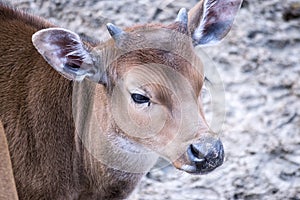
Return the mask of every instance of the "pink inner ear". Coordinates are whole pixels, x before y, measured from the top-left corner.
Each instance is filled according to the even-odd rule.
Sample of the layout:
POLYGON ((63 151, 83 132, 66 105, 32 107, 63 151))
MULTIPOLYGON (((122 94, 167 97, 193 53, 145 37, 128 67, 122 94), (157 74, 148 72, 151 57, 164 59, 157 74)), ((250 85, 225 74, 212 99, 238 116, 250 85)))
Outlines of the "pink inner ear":
POLYGON ((68 32, 61 30, 60 30, 53 31, 49 40, 50 43, 58 48, 57 51, 57 55, 63 62, 63 66, 66 67, 70 68, 79 69, 84 61, 85 57, 86 57, 85 53, 86 53, 81 42, 80 38, 78 36, 68 32))
POLYGON ((193 38, 196 45, 203 44, 210 44, 215 43, 223 39, 227 34, 231 28, 235 17, 241 5, 242 0, 208 0, 204 1, 203 12, 202 18, 200 23, 193 34, 193 38))
POLYGON ((82 62, 83 58, 79 57, 80 56, 69 55, 65 57, 67 57, 67 63, 64 65, 68 65, 69 67, 76 68, 80 68, 81 64, 82 66, 83 60, 82 62))
POLYGON ((64 29, 58 28, 50 28, 41 30, 35 33, 32 38, 33 43, 39 52, 51 66, 65 77, 71 80, 76 80, 80 81, 87 76, 91 77, 98 70, 93 68, 93 61, 90 54, 86 49, 79 36, 72 32, 64 29))
POLYGON ((211 24, 223 22, 229 21, 227 22, 233 21, 233 20, 236 15, 236 14, 240 7, 242 1, 240 0, 222 0, 218 1, 212 0, 213 1, 208 1, 208 6, 204 8, 205 10, 204 16, 206 21, 207 21, 207 24, 211 24))

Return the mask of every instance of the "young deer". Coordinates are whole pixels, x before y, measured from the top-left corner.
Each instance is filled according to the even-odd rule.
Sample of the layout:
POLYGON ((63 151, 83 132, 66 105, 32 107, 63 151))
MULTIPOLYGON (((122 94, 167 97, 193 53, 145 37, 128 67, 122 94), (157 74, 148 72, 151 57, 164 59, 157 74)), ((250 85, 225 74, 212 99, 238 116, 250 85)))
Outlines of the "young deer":
POLYGON ((188 12, 181 9, 174 23, 168 25, 158 24, 149 24, 128 28, 123 30, 112 24, 106 24, 112 38, 104 43, 92 43, 81 38, 77 34, 65 29, 57 27, 42 19, 11 8, 2 3, 0 7, 0 119, 3 123, 9 148, 18 197, 22 199, 123 199, 128 197, 141 178, 154 164, 159 156, 166 158, 177 168, 192 174, 206 174, 223 163, 224 155, 223 146, 216 134, 211 131, 205 119, 199 95, 204 81, 202 64, 193 50, 194 46, 217 43, 229 32, 242 0, 202 0, 188 12))

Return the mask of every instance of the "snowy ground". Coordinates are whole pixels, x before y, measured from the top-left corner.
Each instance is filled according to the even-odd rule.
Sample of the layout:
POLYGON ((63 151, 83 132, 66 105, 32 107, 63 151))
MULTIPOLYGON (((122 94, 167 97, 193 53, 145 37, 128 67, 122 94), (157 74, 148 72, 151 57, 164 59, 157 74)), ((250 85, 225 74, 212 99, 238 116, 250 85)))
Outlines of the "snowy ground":
MULTIPOLYGON (((221 135, 226 150, 226 161, 223 166, 207 176, 192 176, 169 167, 153 171, 144 177, 136 192, 130 199, 147 200, 156 200, 169 199, 173 200, 226 199, 281 199, 300 200, 300 16, 300 0, 247 0, 240 11, 232 31, 224 41, 216 47, 209 47, 204 50, 213 60, 224 83, 226 116, 221 135)), ((89 0, 85 1, 73 0, 13 0, 13 4, 21 8, 27 9, 36 14, 44 17, 55 23, 84 35, 99 39, 107 39, 108 35, 104 25, 108 22, 112 22, 122 27, 132 25, 136 23, 159 22, 168 23, 175 19, 177 11, 182 7, 190 8, 198 2, 194 0, 133 0, 105 1, 89 0)))

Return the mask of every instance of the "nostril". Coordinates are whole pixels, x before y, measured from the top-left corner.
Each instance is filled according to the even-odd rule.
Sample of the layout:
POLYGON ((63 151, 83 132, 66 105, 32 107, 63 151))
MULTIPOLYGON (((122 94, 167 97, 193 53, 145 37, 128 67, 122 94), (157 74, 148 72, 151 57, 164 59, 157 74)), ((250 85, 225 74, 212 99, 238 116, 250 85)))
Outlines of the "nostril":
POLYGON ((198 145, 191 144, 190 146, 191 152, 196 158, 201 158, 201 159, 205 157, 205 156, 201 151, 201 147, 198 145))
POLYGON ((201 150, 198 146, 199 145, 195 145, 191 144, 190 147, 189 147, 187 152, 188 152, 189 157, 191 160, 192 161, 196 163, 202 163, 206 161, 205 155, 203 154, 201 150))

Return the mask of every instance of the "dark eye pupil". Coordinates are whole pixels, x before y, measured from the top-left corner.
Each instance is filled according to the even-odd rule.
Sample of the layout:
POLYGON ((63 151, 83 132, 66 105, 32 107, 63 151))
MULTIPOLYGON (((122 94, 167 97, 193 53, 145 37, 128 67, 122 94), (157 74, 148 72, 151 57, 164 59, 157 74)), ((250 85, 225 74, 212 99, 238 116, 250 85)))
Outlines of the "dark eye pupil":
POLYGON ((134 102, 140 104, 147 103, 151 100, 147 97, 139 94, 134 93, 132 94, 131 95, 131 96, 134 102))

